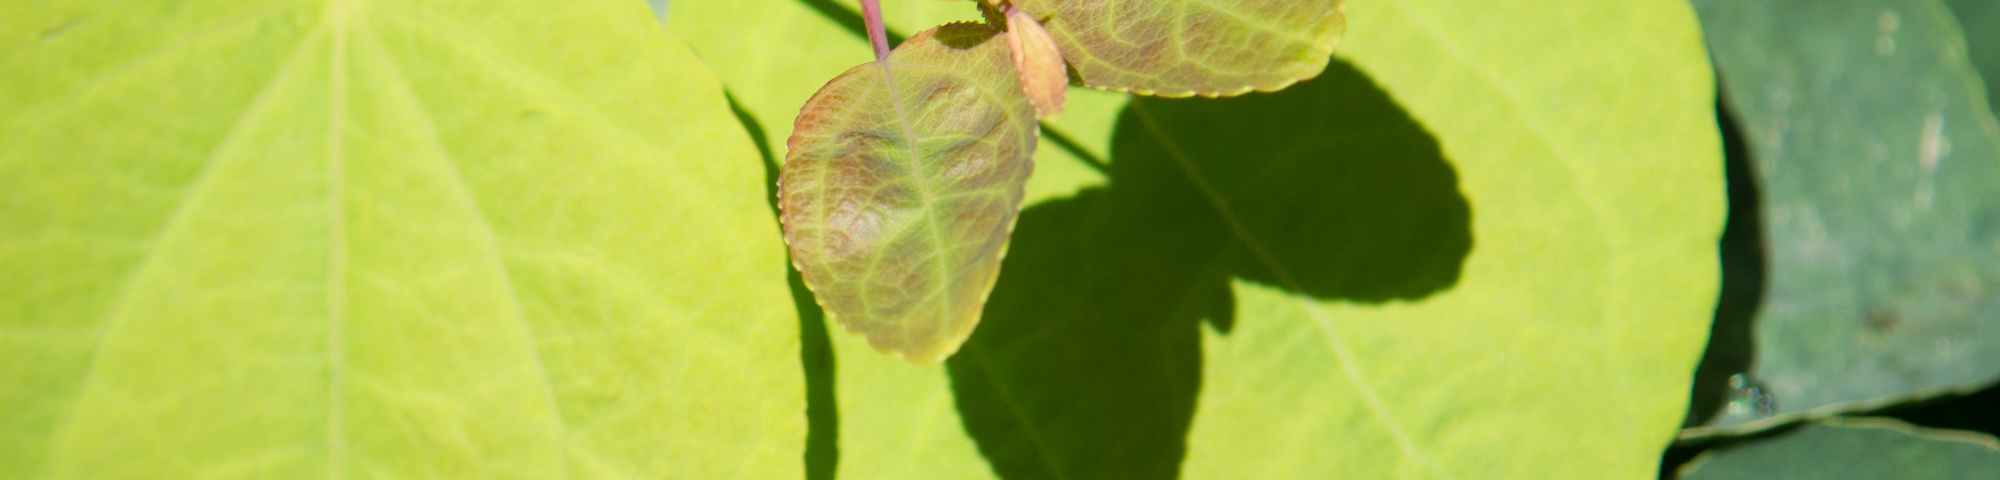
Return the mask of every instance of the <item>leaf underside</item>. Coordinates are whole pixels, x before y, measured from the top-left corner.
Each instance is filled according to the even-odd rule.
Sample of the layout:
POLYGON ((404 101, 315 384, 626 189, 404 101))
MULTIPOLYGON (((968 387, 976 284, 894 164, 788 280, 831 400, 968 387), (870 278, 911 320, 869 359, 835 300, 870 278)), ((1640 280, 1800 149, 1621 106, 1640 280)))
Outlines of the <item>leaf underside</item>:
POLYGON ((832 80, 807 102, 795 124, 780 179, 781 217, 794 262, 824 309, 850 331, 866 337, 875 348, 919 364, 932 364, 954 353, 975 326, 999 268, 1031 168, 1037 128, 1036 117, 1017 80, 1007 43, 984 24, 956 23, 913 35, 882 61, 863 64, 832 80))
POLYGON ((1250 0, 1226 1, 1118 0, 1019 0, 1013 5, 1042 22, 1084 84, 1095 88, 1171 97, 1236 95, 1252 91, 1274 91, 1319 74, 1346 27, 1341 0, 1250 0))

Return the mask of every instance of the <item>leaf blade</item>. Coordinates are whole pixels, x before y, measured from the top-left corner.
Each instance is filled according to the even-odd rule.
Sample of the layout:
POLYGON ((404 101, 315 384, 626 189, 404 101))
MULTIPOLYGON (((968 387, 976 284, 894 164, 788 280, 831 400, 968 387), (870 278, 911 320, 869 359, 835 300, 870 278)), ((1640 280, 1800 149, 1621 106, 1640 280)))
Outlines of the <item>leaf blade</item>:
POLYGON ((1021 202, 1036 139, 1033 109, 1023 94, 1001 33, 977 24, 951 24, 910 37, 885 60, 858 66, 830 82, 800 111, 780 178, 780 213, 795 264, 829 315, 878 349, 918 364, 935 363, 955 352, 974 327, 999 268, 1021 202))

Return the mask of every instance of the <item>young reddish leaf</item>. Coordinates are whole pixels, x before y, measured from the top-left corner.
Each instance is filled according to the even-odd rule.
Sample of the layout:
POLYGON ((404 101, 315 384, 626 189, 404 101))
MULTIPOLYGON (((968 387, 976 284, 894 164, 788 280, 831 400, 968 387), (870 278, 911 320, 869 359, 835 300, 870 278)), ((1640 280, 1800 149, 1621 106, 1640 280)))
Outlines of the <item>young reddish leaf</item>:
POLYGON ((1248 0, 1220 1, 1140 0, 1011 0, 1015 7, 1040 20, 1085 85, 1095 88, 1171 97, 1236 95, 1251 91, 1274 91, 1319 74, 1324 69, 1333 47, 1345 30, 1341 0, 1248 0))
POLYGON ((797 120, 779 181, 781 219, 794 262, 822 307, 849 331, 864 336, 877 349, 919 364, 932 364, 954 353, 971 333, 996 278, 1023 195, 1037 138, 1036 114, 1024 96, 1001 33, 983 24, 950 24, 911 36, 884 60, 860 65, 833 79, 807 102, 797 120))
POLYGON ((1049 34, 1038 22, 1021 10, 1006 6, 1006 21, 1013 62, 1028 99, 1043 117, 1053 118, 1062 111, 1066 90, 1069 83, 1067 69, 1060 51, 1049 34))

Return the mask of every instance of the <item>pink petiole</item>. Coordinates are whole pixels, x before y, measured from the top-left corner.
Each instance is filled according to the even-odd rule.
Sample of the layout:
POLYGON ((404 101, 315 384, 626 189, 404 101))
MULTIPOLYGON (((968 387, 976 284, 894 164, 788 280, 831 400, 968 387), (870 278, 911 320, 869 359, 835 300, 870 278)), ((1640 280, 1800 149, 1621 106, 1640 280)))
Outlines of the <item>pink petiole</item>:
POLYGON ((886 59, 889 53, 889 48, 885 27, 878 0, 860 0, 868 32, 869 39, 874 51, 876 60, 881 61, 886 59))

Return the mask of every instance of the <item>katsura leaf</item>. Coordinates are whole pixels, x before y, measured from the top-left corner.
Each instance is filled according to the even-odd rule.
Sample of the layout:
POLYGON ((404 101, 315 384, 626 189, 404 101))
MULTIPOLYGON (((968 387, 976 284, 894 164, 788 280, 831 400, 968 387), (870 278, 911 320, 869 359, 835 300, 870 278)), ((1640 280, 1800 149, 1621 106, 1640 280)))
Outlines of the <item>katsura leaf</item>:
POLYGON ((1017 80, 1008 49, 999 32, 981 24, 960 23, 918 33, 896 48, 887 59, 858 66, 835 78, 809 100, 796 121, 779 181, 781 217, 793 260, 822 307, 846 329, 867 338, 874 348, 919 364, 932 364, 954 353, 974 328, 996 277, 1028 178, 1036 137, 1036 117, 1017 80))
POLYGON ((1041 21, 1085 86, 1168 97, 1237 95, 1251 91, 1275 91, 1322 72, 1334 45, 1346 30, 1341 0, 1253 0, 1196 2, 1171 0, 1015 0, 1014 6, 1041 21))

